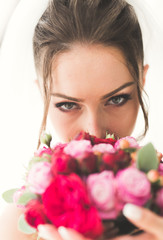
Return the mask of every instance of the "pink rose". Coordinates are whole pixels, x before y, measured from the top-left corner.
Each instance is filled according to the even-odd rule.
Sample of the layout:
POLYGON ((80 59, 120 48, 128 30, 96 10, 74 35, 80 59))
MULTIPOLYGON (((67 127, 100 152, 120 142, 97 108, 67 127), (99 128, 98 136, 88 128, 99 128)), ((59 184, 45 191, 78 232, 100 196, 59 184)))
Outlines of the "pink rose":
POLYGON ((155 201, 158 206, 159 207, 161 211, 161 215, 163 215, 163 188, 162 188, 157 192, 155 201))
POLYGON ((51 149, 44 146, 45 147, 38 149, 35 153, 36 158, 37 157, 41 157, 45 154, 50 155, 52 154, 52 150, 51 149))
POLYGON ((93 152, 98 152, 102 153, 106 152, 111 153, 115 153, 115 149, 114 148, 111 144, 101 143, 99 144, 97 144, 93 146, 93 149, 92 147, 93 152))
POLYGON ((128 140, 127 141, 129 144, 129 148, 139 148, 139 144, 137 142, 135 138, 128 136, 123 138, 122 138, 117 141, 114 146, 115 149, 120 149, 121 142, 124 140, 128 140))
POLYGON ((87 193, 86 189, 82 181, 78 175, 74 174, 67 175, 57 175, 43 194, 42 199, 46 214, 49 219, 56 227, 63 226, 70 228, 72 228, 76 230, 85 236, 91 238, 95 238, 101 235, 103 230, 101 221, 98 215, 96 208, 91 205, 87 193))
POLYGON ((79 140, 81 141, 76 140, 72 140, 64 149, 64 153, 69 155, 75 158, 82 158, 85 153, 88 152, 92 152, 92 146, 90 141, 88 140, 79 140))
POLYGON ((56 152, 63 152, 63 149, 69 144, 67 143, 58 143, 53 147, 53 151, 56 152))
POLYGON ((163 176, 163 163, 160 163, 159 166, 158 170, 160 175, 163 176))
POLYGON ((14 193, 13 197, 13 201, 17 206, 18 208, 25 209, 25 206, 20 204, 17 204, 17 203, 19 199, 23 194, 25 192, 26 188, 27 187, 23 186, 21 188, 14 193))
POLYGON ((30 186, 30 191, 37 194, 41 194, 44 193, 44 192, 49 185, 53 177, 51 170, 51 164, 48 162, 39 162, 35 164, 34 164, 30 171, 28 176, 27 181, 30 186))
POLYGON ((112 171, 102 171, 104 172, 89 175, 86 182, 88 190, 88 192, 93 203, 97 209, 100 217, 102 218, 100 219, 114 219, 117 217, 118 213, 118 212, 115 207, 115 192, 116 192, 114 180, 114 176, 112 171))
POLYGON ((125 203, 132 203, 141 206, 143 205, 150 199, 151 195, 151 185, 148 179, 147 178, 146 174, 133 167, 130 167, 126 169, 119 172, 118 173, 116 177, 117 185, 117 196, 119 200, 119 205, 120 209, 122 209, 125 203))

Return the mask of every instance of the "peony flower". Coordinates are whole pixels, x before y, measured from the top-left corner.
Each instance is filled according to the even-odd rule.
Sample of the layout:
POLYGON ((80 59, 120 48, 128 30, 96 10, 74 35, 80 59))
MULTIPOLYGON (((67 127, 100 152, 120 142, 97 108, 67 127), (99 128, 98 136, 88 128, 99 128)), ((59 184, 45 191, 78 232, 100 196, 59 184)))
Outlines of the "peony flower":
POLYGON ((116 191, 114 181, 114 176, 112 171, 102 171, 104 172, 89 175, 86 182, 88 190, 88 192, 92 201, 92 202, 98 210, 99 215, 101 218, 102 219, 114 219, 117 217, 118 213, 118 212, 115 207, 116 202, 115 193, 116 191))
POLYGON ((97 144, 93 146, 93 149, 92 147, 93 152, 98 152, 102 153, 106 152, 111 153, 115 153, 115 149, 114 148, 111 144, 101 143, 99 144, 97 144))
POLYGON ((75 158, 82 158, 85 153, 88 152, 92 152, 92 146, 90 141, 88 140, 79 140, 81 141, 76 140, 72 140, 64 149, 64 153, 69 155, 75 158))
POLYGON ((155 201, 159 208, 160 208, 162 216, 163 214, 163 188, 162 188, 157 192, 155 201))
POLYGON ((53 177, 51 170, 51 164, 48 162, 39 162, 35 164, 34 164, 29 173, 28 178, 27 176, 27 181, 30 186, 29 187, 30 191, 37 194, 41 194, 44 193, 44 192, 50 183, 53 177))
POLYGON ((51 149, 44 146, 45 147, 38 149, 35 153, 36 158, 37 157, 41 157, 45 154, 50 155, 52 154, 52 150, 51 149))
POLYGON ((34 199, 30 201, 26 206, 24 216, 25 214, 25 219, 29 225, 35 228, 39 227, 38 226, 38 225, 48 223, 48 220, 45 214, 43 203, 42 205, 38 200, 34 199))
POLYGON ((46 214, 50 221, 57 227, 64 226, 68 228, 72 228, 76 230, 87 237, 93 238, 97 237, 101 235, 103 230, 101 222, 96 209, 91 205, 84 185, 82 181, 78 175, 74 174, 67 175, 57 175, 43 194, 42 199, 45 209, 46 214))
POLYGON ((17 203, 19 199, 23 194, 25 192, 26 188, 27 187, 23 186, 21 188, 14 193, 13 198, 13 202, 15 203, 18 208, 25 209, 25 206, 20 204, 17 204, 17 203))
POLYGON ((133 167, 130 167, 124 170, 120 171, 119 171, 116 177, 117 189, 117 196, 119 200, 119 207, 122 209, 125 203, 132 203, 137 205, 142 206, 150 199, 151 195, 151 185, 148 179, 147 178, 146 174, 133 167))
POLYGON ((135 138, 128 136, 123 138, 122 138, 117 141, 114 146, 115 149, 120 149, 121 147, 120 148, 121 145, 121 141, 122 143, 124 139, 125 140, 129 143, 129 146, 127 147, 132 148, 139 148, 139 146, 135 138))

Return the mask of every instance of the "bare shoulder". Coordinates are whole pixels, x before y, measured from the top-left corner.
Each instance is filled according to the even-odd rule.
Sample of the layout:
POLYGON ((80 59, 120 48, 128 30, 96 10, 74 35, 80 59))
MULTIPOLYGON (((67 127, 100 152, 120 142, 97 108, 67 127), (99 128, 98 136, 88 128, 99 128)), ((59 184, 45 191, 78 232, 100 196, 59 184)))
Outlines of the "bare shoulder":
POLYGON ((34 236, 30 235, 26 235, 17 230, 17 225, 18 219, 21 214, 21 212, 15 205, 9 204, 11 205, 8 205, 0 217, 0 224, 1 228, 0 233, 0 239, 11 240, 11 239, 14 240, 35 240, 34 236))

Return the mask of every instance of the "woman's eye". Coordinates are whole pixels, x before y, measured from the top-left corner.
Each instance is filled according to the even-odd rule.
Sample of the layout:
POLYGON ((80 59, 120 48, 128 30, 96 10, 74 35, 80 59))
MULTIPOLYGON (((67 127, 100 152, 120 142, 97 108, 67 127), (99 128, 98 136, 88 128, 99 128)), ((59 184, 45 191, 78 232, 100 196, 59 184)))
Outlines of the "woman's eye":
POLYGON ((129 94, 125 94, 123 95, 119 95, 111 98, 107 101, 106 105, 111 105, 120 106, 124 104, 130 99, 131 99, 130 95, 129 94))
POLYGON ((62 111, 66 112, 71 111, 76 109, 80 109, 80 106, 79 108, 78 104, 71 102, 63 102, 55 104, 56 108, 58 108, 62 111))

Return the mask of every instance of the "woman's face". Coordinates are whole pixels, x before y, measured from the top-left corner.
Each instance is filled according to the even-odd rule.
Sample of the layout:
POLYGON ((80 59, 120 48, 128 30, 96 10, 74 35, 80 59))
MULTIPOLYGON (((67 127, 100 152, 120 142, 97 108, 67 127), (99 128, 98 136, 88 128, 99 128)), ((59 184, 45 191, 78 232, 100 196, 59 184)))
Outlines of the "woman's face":
POLYGON ((62 141, 66 142, 73 138, 78 133, 82 130, 87 132, 100 138, 104 138, 106 136, 106 132, 113 133, 119 137, 123 137, 131 134, 135 124, 139 107, 139 103, 137 93, 137 87, 128 69, 124 58, 120 50, 112 47, 107 47, 96 45, 89 46, 81 45, 76 45, 68 52, 63 53, 59 55, 53 64, 52 71, 53 84, 51 94, 51 100, 49 110, 49 115, 56 133, 62 141))

